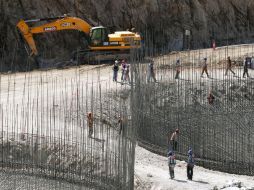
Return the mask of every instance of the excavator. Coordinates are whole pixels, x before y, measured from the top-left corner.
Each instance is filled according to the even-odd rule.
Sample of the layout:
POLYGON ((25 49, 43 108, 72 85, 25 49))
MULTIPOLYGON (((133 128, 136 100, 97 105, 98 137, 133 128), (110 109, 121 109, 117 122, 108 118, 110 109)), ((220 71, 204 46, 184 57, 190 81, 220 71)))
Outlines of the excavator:
POLYGON ((20 20, 16 25, 20 33, 26 44, 29 48, 28 52, 29 56, 37 57, 39 54, 33 35, 44 33, 55 32, 65 30, 76 30, 81 32, 85 34, 86 38, 86 42, 83 43, 86 44, 87 48, 74 53, 74 60, 76 56, 83 57, 83 61, 87 61, 108 60, 117 58, 121 59, 129 55, 131 49, 137 49, 141 48, 141 38, 139 34, 134 32, 126 31, 117 31, 109 35, 108 29, 102 26, 92 27, 89 23, 84 20, 80 18, 65 15, 63 16, 50 18, 46 18, 27 20, 20 20), (44 22, 44 23, 38 26, 29 27, 29 24, 32 23, 44 22))

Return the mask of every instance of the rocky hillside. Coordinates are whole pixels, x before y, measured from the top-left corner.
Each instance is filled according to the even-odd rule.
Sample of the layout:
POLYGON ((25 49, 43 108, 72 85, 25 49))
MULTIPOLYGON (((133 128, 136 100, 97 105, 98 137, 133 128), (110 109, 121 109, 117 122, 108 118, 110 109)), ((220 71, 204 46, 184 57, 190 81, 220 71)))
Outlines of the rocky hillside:
MULTIPOLYGON (((217 44, 237 43, 253 41, 254 25, 254 1, 244 0, 164 0, 53 0, 0 0, 0 14, 1 18, 0 27, 0 54, 4 68, 19 64, 22 64, 15 69, 22 69, 24 61, 24 49, 19 41, 15 26, 20 18, 37 18, 57 16, 67 13, 70 15, 88 19, 96 25, 101 24, 107 26, 112 30, 126 29, 134 27, 143 34, 146 44, 153 47, 163 47, 170 50, 183 48, 183 34, 186 29, 191 30, 191 48, 206 47, 210 46, 212 38, 216 39, 217 44)), ((79 47, 81 43, 80 36, 77 32, 60 32, 58 33, 40 35, 36 36, 36 41, 39 47, 40 52, 46 57, 60 57, 74 49, 79 47)))

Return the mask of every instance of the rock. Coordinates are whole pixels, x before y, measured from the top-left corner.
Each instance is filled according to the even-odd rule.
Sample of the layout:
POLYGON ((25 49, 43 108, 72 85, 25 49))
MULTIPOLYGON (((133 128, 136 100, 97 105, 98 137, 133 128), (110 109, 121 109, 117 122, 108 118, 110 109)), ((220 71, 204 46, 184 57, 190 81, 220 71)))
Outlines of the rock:
MULTIPOLYGON (((223 1, 219 0, 208 1, 202 0, 193 0, 169 1, 159 0, 155 1, 145 0, 120 0, 93 1, 89 0, 85 3, 80 0, 71 1, 63 0, 53 1, 15 0, 3 0, 0 5, 0 14, 2 19, 0 25, 0 56, 6 58, 1 68, 7 71, 15 69, 22 70, 27 62, 24 58, 25 52, 24 45, 18 35, 16 29, 16 24, 20 19, 25 18, 29 19, 36 18, 59 16, 67 13, 72 16, 80 17, 88 21, 94 25, 102 25, 106 26, 112 31, 119 30, 123 30, 134 27, 143 34, 146 33, 146 45, 153 44, 153 47, 165 47, 171 50, 182 50, 184 43, 183 34, 186 29, 191 30, 191 47, 195 48, 200 47, 211 47, 211 41, 214 37, 217 45, 222 45, 227 43, 242 42, 246 42, 253 41, 254 21, 253 1, 243 0, 240 1, 232 0, 223 1), (8 64, 12 61, 17 64, 8 64), (17 56, 14 56, 14 49, 16 52, 17 56)), ((84 38, 81 38, 78 32, 70 31, 44 34, 35 36, 35 40, 40 53, 42 51, 46 58, 54 58, 63 59, 75 49, 85 47, 84 38)), ((35 64, 32 60, 28 64, 35 64)))

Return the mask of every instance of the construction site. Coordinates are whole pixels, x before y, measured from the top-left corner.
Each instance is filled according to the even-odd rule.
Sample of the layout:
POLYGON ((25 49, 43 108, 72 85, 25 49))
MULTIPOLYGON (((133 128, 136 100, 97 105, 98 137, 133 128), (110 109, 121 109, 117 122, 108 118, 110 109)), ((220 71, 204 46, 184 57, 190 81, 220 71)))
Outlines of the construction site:
MULTIPOLYGON (((168 30, 163 30, 163 25, 168 23, 159 13, 165 11, 158 5, 158 13, 151 9, 152 3, 142 8, 154 16, 144 24, 142 20, 132 20, 132 16, 138 14, 134 6, 142 6, 132 1, 125 3, 121 2, 117 5, 133 10, 131 13, 127 11, 121 19, 125 21, 129 19, 129 24, 121 25, 119 20, 113 19, 110 25, 104 17, 98 17, 102 8, 95 2, 91 1, 86 9, 78 0, 69 6, 71 14, 58 14, 68 7, 65 0, 50 4, 43 1, 37 5, 31 2, 1 2, 0 6, 4 20, 0 25, 0 29, 5 32, 0 37, 0 139, 0 190, 71 190, 96 189, 118 190, 221 189, 254 189, 254 41, 251 34, 234 33, 239 24, 235 23, 236 28, 227 25, 225 37, 213 25, 212 38, 201 29, 203 25, 196 26, 199 14, 192 15, 193 25, 168 30), (194 152, 195 157, 194 180, 186 180, 186 170, 189 148, 194 152), (175 151, 176 162, 175 179, 170 179, 168 164, 168 155, 169 151, 175 151), (169 138, 177 130, 178 135, 177 140, 177 149, 173 148, 169 138), (92 10, 95 6, 99 22, 93 18, 92 10), (57 5, 58 9, 50 11, 51 5, 57 5), (87 10, 89 14, 84 16, 82 10, 87 10), (12 24, 4 29, 8 20, 12 24), (155 24, 161 16, 160 25, 155 24), (38 10, 38 15, 31 10, 38 10), (46 8, 50 14, 45 14, 46 8)), ((198 11, 203 2, 199 1, 190 5, 173 2, 166 4, 173 10, 183 10, 184 6, 190 7, 190 11, 198 11)), ((103 9, 116 8, 114 2, 110 1, 103 9)), ((248 3, 248 9, 254 6, 248 3)), ((234 8, 240 6, 232 3, 234 8)))

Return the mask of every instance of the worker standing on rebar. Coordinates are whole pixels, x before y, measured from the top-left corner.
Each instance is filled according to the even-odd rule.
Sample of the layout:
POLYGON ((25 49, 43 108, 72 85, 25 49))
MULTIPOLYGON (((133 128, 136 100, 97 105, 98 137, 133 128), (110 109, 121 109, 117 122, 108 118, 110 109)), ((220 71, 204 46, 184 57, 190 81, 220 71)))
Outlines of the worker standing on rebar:
POLYGON ((176 62, 176 72, 175 79, 179 79, 180 69, 180 61, 179 58, 176 62))
POLYGON ((113 68, 113 81, 116 81, 117 83, 117 79, 119 67, 118 64, 119 62, 120 61, 116 60, 114 65, 113 68))
POLYGON ((243 66, 244 67, 243 78, 245 78, 245 73, 247 76, 248 77, 249 77, 248 70, 248 60, 246 56, 243 66))
POLYGON ((175 155, 173 151, 169 151, 168 154, 168 162, 169 170, 170 178, 173 179, 174 179, 175 175, 174 174, 174 170, 176 163, 175 155))
POLYGON ((208 99, 208 103, 211 105, 213 105, 215 97, 214 96, 212 93, 212 90, 210 90, 207 98, 208 99))
POLYGON ((204 71, 206 73, 208 78, 209 78, 208 71, 207 57, 206 59, 205 57, 202 65, 202 69, 201 76, 202 78, 203 76, 204 71))
POLYGON ((90 137, 90 139, 93 133, 93 116, 92 112, 88 112, 87 116, 88 128, 89 129, 88 133, 88 137, 90 137))
POLYGON ((230 58, 230 55, 227 60, 227 63, 225 75, 226 77, 229 70, 230 71, 234 74, 232 75, 235 75, 235 73, 232 69, 232 62, 230 58))
POLYGON ((150 82, 150 78, 152 77, 155 83, 156 82, 155 73, 153 60, 150 64, 149 62, 148 69, 148 77, 147 81, 150 82))
POLYGON ((189 180, 192 180, 193 176, 193 169, 195 164, 194 155, 192 151, 192 150, 191 146, 188 151, 188 155, 187 166, 187 176, 189 180))
POLYGON ((172 150, 174 151, 178 151, 178 146, 177 148, 178 144, 178 140, 179 130, 178 128, 171 134, 173 135, 169 136, 168 143, 171 147, 172 150))

